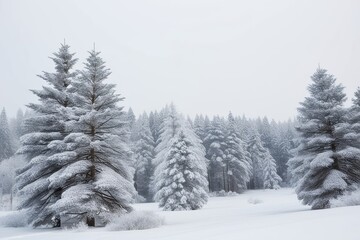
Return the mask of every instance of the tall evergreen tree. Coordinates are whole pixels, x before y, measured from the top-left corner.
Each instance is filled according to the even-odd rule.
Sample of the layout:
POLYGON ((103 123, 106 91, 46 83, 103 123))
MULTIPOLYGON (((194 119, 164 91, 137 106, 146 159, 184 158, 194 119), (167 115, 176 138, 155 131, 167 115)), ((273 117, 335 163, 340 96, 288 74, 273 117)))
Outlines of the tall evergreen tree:
POLYGON ((264 169, 263 168, 264 176, 264 188, 269 189, 279 189, 280 187, 279 183, 283 180, 282 179, 277 173, 277 168, 275 160, 268 151, 267 151, 264 158, 264 165, 263 163, 264 169))
POLYGON ((14 118, 10 119, 9 125, 12 139, 13 139, 13 148, 15 149, 19 149, 20 145, 20 137, 25 133, 23 127, 24 119, 24 115, 21 109, 20 108, 17 112, 16 118, 14 118))
POLYGON ((52 207, 63 216, 70 216, 79 221, 85 220, 89 226, 95 226, 95 217, 99 218, 101 222, 106 223, 112 213, 123 213, 131 211, 130 203, 135 193, 133 182, 133 171, 130 167, 131 156, 128 144, 128 133, 123 108, 117 105, 123 100, 115 91, 115 84, 105 83, 111 73, 100 56, 100 52, 92 50, 85 64, 85 70, 80 72, 80 77, 72 84, 77 91, 74 93, 75 106, 72 113, 72 120, 67 124, 67 128, 70 133, 63 141, 55 144, 61 149, 64 145, 67 151, 61 154, 70 159, 65 167, 49 178, 51 186, 62 186, 63 190, 61 197, 52 207))
POLYGON ((268 150, 264 148, 260 138, 260 135, 257 133, 255 133, 252 138, 249 142, 248 146, 248 150, 250 154, 251 158, 252 166, 253 171, 250 183, 250 188, 255 189, 262 189, 264 186, 264 160, 267 156, 268 152, 268 150))
POLYGON ((203 142, 204 139, 205 137, 205 120, 203 116, 201 115, 196 115, 194 120, 193 127, 195 132, 203 142))
POLYGON ((352 99, 353 103, 353 104, 350 109, 348 119, 349 128, 349 132, 346 134, 346 138, 351 146, 358 148, 360 148, 360 89, 359 87, 355 93, 355 97, 352 99))
POLYGON ((165 157, 162 155, 167 153, 167 151, 165 151, 168 147, 169 141, 178 133, 182 123, 178 113, 174 105, 172 103, 170 106, 166 106, 161 112, 163 112, 159 115, 163 115, 160 118, 161 124, 159 134, 160 132, 160 136, 157 143, 154 143, 157 145, 155 149, 156 155, 154 162, 155 167, 161 163, 165 157))
POLYGON ((156 111, 154 112, 150 112, 149 117, 149 125, 153 138, 155 146, 156 147, 160 141, 161 128, 162 120, 159 113, 156 111))
POLYGON ((11 134, 6 113, 5 109, 4 107, 0 115, 0 162, 5 159, 10 158, 14 153, 13 143, 12 134, 11 134))
POLYGON ((135 184, 137 192, 142 196, 148 201, 152 201, 152 195, 150 189, 150 185, 152 178, 154 170, 153 161, 155 157, 154 141, 150 130, 149 123, 149 118, 145 112, 138 120, 139 130, 137 133, 137 140, 134 151, 135 151, 135 184))
POLYGON ((273 146, 274 146, 272 155, 276 161, 277 171, 279 175, 283 180, 283 182, 287 183, 288 185, 289 181, 288 175, 287 164, 288 160, 292 157, 291 150, 295 148, 295 146, 294 139, 296 135, 295 132, 295 128, 292 122, 290 121, 291 122, 282 123, 278 126, 277 130, 277 134, 275 134, 275 136, 273 146))
POLYGON ((19 139, 24 133, 24 114, 22 110, 20 108, 17 112, 16 119, 16 123, 14 133, 15 131, 15 136, 19 139))
POLYGON ((69 46, 65 44, 60 47, 58 52, 51 58, 55 64, 55 72, 51 73, 45 72, 40 76, 49 86, 43 86, 43 90, 31 90, 35 95, 39 97, 39 103, 32 103, 27 106, 34 112, 26 119, 24 132, 28 133, 21 137, 21 146, 19 153, 25 155, 28 162, 26 166, 20 170, 17 179, 17 185, 19 189, 19 196, 21 196, 20 209, 27 209, 29 216, 29 221, 35 226, 44 225, 48 224, 54 219, 54 226, 60 226, 60 220, 57 212, 51 207, 61 197, 63 186, 52 186, 49 181, 48 178, 62 169, 68 163, 68 159, 58 155, 64 150, 51 143, 63 140, 68 134, 65 129, 65 123, 69 120, 68 113, 68 107, 72 107, 73 105, 69 88, 76 74, 72 69, 77 61, 74 57, 74 54, 69 52, 69 46))
POLYGON ((259 130, 260 137, 264 147, 270 150, 270 153, 273 146, 273 140, 272 128, 267 117, 265 117, 261 120, 259 120, 259 130))
POLYGON ((208 129, 207 134, 204 140, 204 144, 209 147, 206 154, 206 158, 209 159, 208 176, 209 174, 209 187, 210 191, 220 191, 226 189, 226 170, 224 162, 225 157, 226 139, 226 135, 224 123, 220 117, 216 116, 213 119, 208 129))
POLYGON ((310 96, 306 98, 298 110, 300 114, 299 119, 300 125, 297 129, 300 135, 300 139, 301 143, 297 150, 297 155, 289 161, 289 166, 295 177, 299 179, 296 189, 298 197, 304 204, 311 205, 313 209, 330 208, 330 200, 342 195, 344 191, 348 189, 353 182, 359 182, 359 175, 350 173, 359 170, 351 168, 358 167, 353 157, 359 154, 358 150, 349 147, 343 135, 347 132, 346 125, 346 111, 343 107, 346 97, 343 91, 343 87, 336 84, 336 79, 325 70, 318 68, 312 77, 312 84, 309 85, 310 96))
POLYGON ((129 108, 128 112, 126 114, 125 118, 127 122, 127 126, 130 136, 130 140, 132 143, 136 142, 137 139, 135 138, 138 136, 136 136, 138 129, 135 129, 139 126, 136 126, 136 117, 132 109, 133 108, 129 108))
POLYGON ((228 117, 226 136, 225 142, 226 144, 224 152, 225 156, 224 162, 226 170, 226 181, 227 185, 225 191, 240 192, 246 190, 248 181, 249 182, 252 169, 251 168, 251 161, 249 152, 247 151, 245 143, 240 139, 240 135, 236 127, 235 120, 231 112, 228 117))

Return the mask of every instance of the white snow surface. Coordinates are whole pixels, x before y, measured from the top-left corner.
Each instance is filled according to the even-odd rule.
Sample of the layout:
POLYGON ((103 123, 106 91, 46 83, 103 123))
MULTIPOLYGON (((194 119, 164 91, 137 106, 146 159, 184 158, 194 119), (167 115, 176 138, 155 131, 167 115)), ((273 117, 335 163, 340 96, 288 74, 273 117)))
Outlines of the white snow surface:
MULTIPOLYGON (((101 240, 106 239, 138 240, 142 239, 153 240, 197 240, 201 239, 212 240, 218 239, 237 240, 281 240, 285 239, 298 240, 337 240, 341 239, 352 240, 360 240, 360 234, 358 226, 358 218, 360 214, 360 206, 344 207, 322 210, 312 210, 307 206, 301 205, 292 189, 281 189, 279 190, 261 190, 247 191, 241 195, 226 197, 212 197, 204 208, 194 211, 162 211, 158 208, 156 203, 142 203, 133 205, 136 210, 147 211, 153 211, 165 218, 165 225, 158 228, 144 230, 124 231, 109 231, 104 228, 92 228, 81 231, 72 230, 17 228, 10 228, 0 227, 0 239, 28 239, 32 240, 71 239, 101 240), (253 204, 248 199, 256 199, 261 201, 257 204, 253 204)), ((8 214, 10 212, 0 212, 0 216, 8 214)))

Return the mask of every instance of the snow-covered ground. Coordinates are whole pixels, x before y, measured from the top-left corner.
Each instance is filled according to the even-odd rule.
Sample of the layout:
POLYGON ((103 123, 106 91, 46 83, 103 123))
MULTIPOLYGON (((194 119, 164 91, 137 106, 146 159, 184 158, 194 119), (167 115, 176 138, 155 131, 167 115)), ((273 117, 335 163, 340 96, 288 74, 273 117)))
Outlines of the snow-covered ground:
MULTIPOLYGON (((282 189, 280 190, 268 190, 248 191, 241 195, 233 197, 218 197, 210 198, 209 203, 202 209, 197 211, 167 212, 160 211, 155 203, 134 205, 137 210, 146 210, 155 211, 165 218, 165 225, 159 228, 133 231, 108 231, 103 228, 98 228, 87 230, 64 230, 17 228, 0 228, 0 239, 31 239, 38 240, 61 239, 74 239, 99 240, 108 239, 137 240, 144 239, 195 240, 230 239, 243 240, 280 240, 285 239, 298 240, 360 240, 359 220, 360 207, 347 207, 313 211, 306 206, 301 206, 292 189, 282 189)), ((8 214, 3 211, 0 215, 8 214)))

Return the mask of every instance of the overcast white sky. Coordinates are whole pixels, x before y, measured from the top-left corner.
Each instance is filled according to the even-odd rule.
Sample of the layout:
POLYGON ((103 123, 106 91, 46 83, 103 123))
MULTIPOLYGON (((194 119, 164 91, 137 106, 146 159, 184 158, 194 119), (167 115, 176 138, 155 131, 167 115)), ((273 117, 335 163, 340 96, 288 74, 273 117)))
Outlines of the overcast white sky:
POLYGON ((253 117, 266 115, 277 120, 285 120, 295 116, 298 104, 307 94, 306 88, 310 81, 310 77, 319 64, 337 77, 338 81, 344 85, 350 99, 360 82, 360 1, 300 0, 257 0, 253 1, 219 0, 140 1, 136 0, 121 1, 101 0, 54 1, 48 0, 0 0, 0 107, 5 107, 11 117, 16 114, 17 109, 36 99, 28 89, 39 89, 45 82, 36 76, 43 71, 53 71, 53 62, 47 57, 57 50, 64 38, 80 60, 76 68, 80 68, 94 42, 112 72, 109 81, 117 84, 117 89, 126 99, 124 103, 125 107, 131 106, 137 114, 145 110, 159 109, 167 103, 174 102, 183 113, 193 116, 197 113, 226 115, 228 111, 253 117))

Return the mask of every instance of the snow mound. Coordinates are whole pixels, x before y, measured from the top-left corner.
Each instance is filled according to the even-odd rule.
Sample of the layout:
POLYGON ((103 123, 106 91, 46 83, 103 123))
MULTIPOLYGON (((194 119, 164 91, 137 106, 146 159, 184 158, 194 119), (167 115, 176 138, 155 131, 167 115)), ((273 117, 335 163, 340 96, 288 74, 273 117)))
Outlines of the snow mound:
POLYGON ((147 211, 133 211, 133 212, 126 214, 120 216, 115 218, 108 224, 106 228, 109 230, 114 231, 139 230, 154 228, 160 227, 160 226, 164 224, 164 219, 153 212, 147 211))
POLYGON ((248 199, 248 203, 250 204, 254 204, 254 205, 258 204, 263 203, 263 200, 262 200, 258 198, 257 198, 252 197, 248 199))
POLYGON ((12 212, 3 216, 0 217, 0 226, 9 227, 19 228, 20 227, 25 227, 28 225, 27 222, 27 217, 25 212, 23 211, 15 211, 17 212, 12 212))
POLYGON ((330 201, 331 207, 340 207, 351 206, 355 206, 360 205, 360 189, 357 190, 352 192, 349 192, 342 196, 337 198, 330 201))

